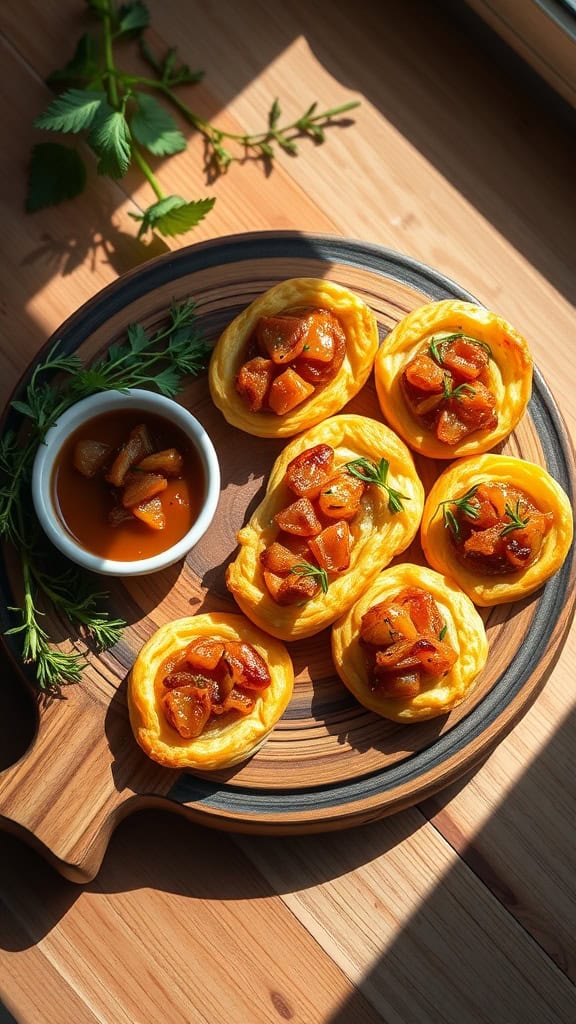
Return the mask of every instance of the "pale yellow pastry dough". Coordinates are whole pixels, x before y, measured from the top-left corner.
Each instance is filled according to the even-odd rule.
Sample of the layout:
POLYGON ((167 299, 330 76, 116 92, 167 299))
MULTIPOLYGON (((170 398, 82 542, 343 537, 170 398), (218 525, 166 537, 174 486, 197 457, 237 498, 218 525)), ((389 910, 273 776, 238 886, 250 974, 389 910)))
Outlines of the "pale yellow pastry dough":
POLYGON ((374 314, 360 298, 342 286, 325 280, 313 278, 296 278, 277 284, 254 301, 228 325, 215 346, 209 368, 209 384, 212 400, 230 424, 253 435, 264 437, 287 437, 295 435, 339 411, 363 386, 371 371, 378 344, 378 329, 374 314), (311 306, 329 310, 339 319, 346 336, 346 353, 343 363, 334 379, 289 412, 279 416, 270 412, 252 412, 236 390, 235 381, 245 356, 247 342, 260 317, 274 315, 290 309, 311 306))
POLYGON ((434 568, 451 576, 478 606, 490 606, 519 600, 533 593, 560 568, 569 550, 573 535, 573 515, 569 499, 558 483, 540 466, 515 457, 489 454, 456 461, 439 476, 427 498, 422 519, 421 542, 427 560, 434 568), (461 563, 456 556, 448 528, 444 527, 441 502, 460 497, 472 487, 486 481, 508 483, 519 488, 542 513, 551 512, 554 517, 553 525, 544 538, 542 548, 535 563, 520 572, 507 574, 483 575, 461 563))
POLYGON ((374 363, 375 381, 379 404, 386 420, 413 450, 431 458, 450 459, 487 452, 512 432, 524 413, 531 395, 533 365, 527 342, 506 320, 485 308, 459 300, 442 300, 419 307, 407 315, 388 335, 381 344, 374 363), (475 431, 456 445, 448 445, 440 441, 410 410, 402 391, 401 376, 406 365, 432 337, 460 331, 490 346, 493 357, 490 361, 490 388, 496 397, 497 424, 494 428, 475 431))
POLYGON ((487 659, 488 645, 483 622, 472 602, 452 581, 427 567, 405 563, 386 569, 375 579, 350 610, 332 626, 332 656, 335 668, 345 685, 362 705, 384 717, 402 723, 415 723, 447 713, 465 700, 473 690, 487 659), (459 656, 447 674, 410 699, 394 699, 380 695, 370 689, 364 656, 359 638, 362 617, 372 605, 391 599, 405 587, 420 587, 432 594, 446 625, 445 641, 450 643, 459 656))
POLYGON ((171 768, 209 770, 226 768, 246 759, 263 744, 288 705, 293 690, 294 676, 291 659, 284 645, 263 633, 239 614, 206 613, 170 622, 159 628, 145 644, 138 655, 131 671, 128 684, 128 705, 131 724, 136 740, 147 755, 160 764, 171 768), (209 637, 229 641, 244 641, 252 645, 265 661, 271 675, 271 683, 257 698, 253 711, 246 716, 233 713, 211 718, 200 737, 186 740, 167 722, 160 704, 163 677, 167 674, 166 665, 169 661, 176 662, 191 641, 198 637, 209 637))
POLYGON ((379 571, 410 544, 418 529, 423 508, 424 492, 410 452, 396 435, 379 421, 356 415, 340 415, 329 418, 288 444, 274 464, 263 500, 238 535, 240 550, 228 569, 227 584, 240 608, 252 621, 272 635, 288 641, 313 635, 332 623, 354 602, 379 571), (406 497, 403 510, 394 515, 389 511, 387 492, 382 488, 371 485, 367 489, 356 517, 350 523, 352 540, 350 568, 332 580, 327 594, 320 593, 300 606, 280 606, 271 597, 264 582, 259 554, 273 541, 277 531, 273 521, 274 515, 293 500, 284 481, 286 467, 294 457, 320 443, 330 444, 335 450, 335 470, 346 462, 362 457, 378 462, 383 457, 389 461, 388 483, 406 497))

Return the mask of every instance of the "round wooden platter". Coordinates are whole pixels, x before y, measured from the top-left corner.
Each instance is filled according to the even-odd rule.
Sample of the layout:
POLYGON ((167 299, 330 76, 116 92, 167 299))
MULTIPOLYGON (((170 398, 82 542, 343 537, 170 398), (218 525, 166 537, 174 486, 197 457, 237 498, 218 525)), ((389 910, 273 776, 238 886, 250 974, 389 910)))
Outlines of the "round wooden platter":
MULTIPOLYGON (((231 428, 211 403, 205 376, 191 381, 179 398, 207 428, 219 454, 222 473, 221 497, 214 523, 184 563, 158 574, 109 584, 109 612, 128 621, 120 643, 98 657, 89 653, 82 683, 66 688, 65 699, 39 706, 36 737, 24 757, 0 777, 0 823, 35 843, 63 874, 78 880, 94 877, 114 826, 131 810, 156 804, 184 812, 197 822, 223 829, 257 833, 301 833, 345 828, 379 818, 422 800, 479 764, 522 714, 544 682, 563 641, 573 609, 575 565, 571 554, 558 574, 532 599, 483 612, 491 648, 488 663, 473 697, 454 712, 425 723, 399 726, 360 708, 341 683, 331 662, 329 632, 289 645, 297 677, 293 699, 265 746, 246 763, 225 772, 194 774, 160 768, 142 753, 132 737, 126 706, 126 676, 141 645, 163 622, 202 611, 237 610, 224 582, 225 570, 235 551, 236 534, 259 499, 269 471, 283 443, 255 438, 231 428)), ((226 324, 263 290, 291 276, 324 277, 351 288, 374 309, 382 337, 410 310, 434 298, 473 298, 454 283, 425 266, 378 247, 330 236, 265 232, 201 243, 161 257, 115 282, 78 311, 58 332, 63 349, 88 359, 123 337, 130 322, 153 329, 162 323, 171 302, 194 298, 201 334, 214 341, 226 324)), ((529 412, 501 450, 544 465, 571 496, 575 465, 566 429, 543 381, 537 372, 529 412)), ((3 631, 11 624, 6 608, 19 602, 20 582, 9 552, 4 552, 1 575, 3 631)), ((347 410, 380 419, 372 380, 347 410)), ((46 617, 50 634, 63 638, 63 649, 85 648, 66 632, 65 622, 46 617)), ((426 487, 435 478, 440 466, 422 458, 417 463, 426 487)), ((24 681, 27 675, 14 637, 3 637, 24 681)), ((422 561, 417 542, 399 560, 422 561)))

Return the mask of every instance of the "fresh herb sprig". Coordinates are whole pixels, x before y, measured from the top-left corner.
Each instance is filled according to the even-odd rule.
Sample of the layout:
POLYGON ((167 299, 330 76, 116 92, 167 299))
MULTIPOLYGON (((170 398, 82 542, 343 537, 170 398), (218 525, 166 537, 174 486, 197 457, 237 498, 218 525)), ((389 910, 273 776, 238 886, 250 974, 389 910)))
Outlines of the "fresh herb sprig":
POLYGON ((470 518, 475 519, 479 518, 480 513, 478 507, 472 504, 472 500, 475 496, 479 485, 474 485, 460 497, 447 499, 439 503, 435 512, 434 517, 442 509, 444 526, 449 529, 457 540, 460 536, 460 527, 457 516, 453 510, 454 507, 470 518))
POLYGON ((388 482, 389 461, 382 457, 378 463, 362 457, 346 463, 345 468, 354 476, 368 484, 374 484, 382 488, 387 492, 389 512, 394 515, 404 510, 403 501, 411 500, 407 496, 390 486, 388 482))
POLYGON ((505 513, 511 521, 505 525, 500 532, 499 536, 503 537, 516 530, 525 528, 531 520, 529 515, 524 518, 523 519, 520 513, 520 500, 518 498, 515 509, 508 503, 505 504, 505 513))
MULTIPOLYGON (((174 236, 192 230, 214 207, 214 197, 190 201, 178 195, 166 195, 146 156, 166 157, 186 150, 187 140, 167 107, 158 101, 154 93, 170 104, 205 140, 205 168, 210 180, 227 170, 231 163, 253 158, 262 159, 270 166, 278 149, 295 156, 298 152, 296 138, 306 136, 322 144, 327 126, 347 123, 341 117, 359 105, 354 101, 320 112, 314 102, 300 117, 282 126, 279 100, 274 99, 265 129, 252 135, 227 132, 198 116, 176 93, 178 87, 201 82, 204 73, 179 62, 176 49, 171 47, 161 59, 152 53, 143 36, 150 23, 150 13, 142 0, 134 0, 118 5, 115 0, 85 0, 98 28, 81 36, 71 61, 48 77, 48 83, 61 93, 34 122, 36 128, 85 138, 97 158, 97 173, 115 179, 123 178, 133 165, 140 171, 152 189, 156 200, 141 213, 129 215, 140 223, 138 237, 155 231, 164 236, 174 236), (125 73, 116 62, 115 45, 136 40, 151 71, 146 75, 125 73)), ((26 208, 31 212, 78 196, 85 188, 87 173, 79 149, 52 142, 37 144, 32 151, 26 208)))
POLYGON ((445 373, 443 380, 443 395, 444 399, 450 399, 461 400, 464 394, 475 394, 475 388, 471 384, 464 382, 455 387, 452 387, 452 382, 450 377, 445 373))
POLYGON ((7 432, 0 440, 0 537, 14 548, 20 562, 23 598, 20 606, 9 609, 18 621, 7 633, 21 636, 23 661, 34 666, 38 687, 46 696, 60 696, 62 687, 80 680, 84 656, 77 652, 64 652, 51 646, 49 634, 42 624, 46 609, 50 608, 64 619, 90 647, 101 650, 117 642, 125 623, 120 619, 111 619, 103 606, 108 594, 93 589, 87 576, 70 564, 64 570, 54 571, 52 553, 32 510, 30 491, 32 467, 38 446, 48 430, 66 410, 79 399, 102 390, 124 390, 135 387, 155 388, 168 397, 175 397, 187 375, 196 375, 206 366, 210 349, 199 336, 195 324, 194 303, 187 301, 170 307, 167 325, 152 333, 135 323, 127 327, 127 341, 112 345, 103 358, 85 367, 77 357, 60 353, 58 342, 33 372, 23 398, 12 403, 13 408, 24 417, 27 430, 7 432))
POLYGON ((482 348, 491 359, 493 355, 491 347, 486 343, 463 332, 454 332, 440 337, 434 336, 429 340, 429 353, 436 362, 441 366, 444 364, 444 358, 443 351, 445 346, 456 340, 462 339, 470 342, 482 348))
POLYGON ((327 571, 323 568, 312 564, 304 560, 303 562, 294 564, 289 571, 292 573, 304 577, 311 577, 319 583, 323 594, 327 594, 329 587, 329 580, 327 571))

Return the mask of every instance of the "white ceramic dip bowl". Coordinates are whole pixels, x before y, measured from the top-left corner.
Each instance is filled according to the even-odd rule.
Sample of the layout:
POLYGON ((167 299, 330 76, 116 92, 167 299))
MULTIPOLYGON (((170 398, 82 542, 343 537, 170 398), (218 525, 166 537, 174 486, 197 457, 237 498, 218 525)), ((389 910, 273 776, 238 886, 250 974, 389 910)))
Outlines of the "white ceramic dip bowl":
POLYGON ((150 391, 134 389, 125 392, 115 391, 100 392, 78 402, 69 408, 49 430, 35 457, 32 479, 32 494, 34 507, 42 528, 55 547, 70 560, 86 569, 102 574, 120 577, 142 575, 159 571, 181 560, 195 545, 206 531, 215 514, 220 493, 220 469, 217 455, 211 440, 201 423, 187 410, 175 401, 150 391), (128 411, 141 412, 144 423, 147 415, 157 417, 176 427, 185 437, 198 456, 203 469, 204 487, 199 513, 188 532, 168 548, 149 557, 124 560, 102 557, 83 546, 67 526, 58 508, 54 482, 55 468, 63 446, 71 436, 86 423, 98 417, 128 411))

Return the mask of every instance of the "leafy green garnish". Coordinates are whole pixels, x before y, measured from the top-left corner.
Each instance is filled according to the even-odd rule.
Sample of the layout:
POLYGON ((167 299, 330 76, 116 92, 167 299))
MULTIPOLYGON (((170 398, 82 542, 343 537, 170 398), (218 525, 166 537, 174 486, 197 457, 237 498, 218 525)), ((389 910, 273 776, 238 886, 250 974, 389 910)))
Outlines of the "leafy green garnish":
POLYGON ((452 382, 450 377, 445 373, 443 380, 443 395, 444 399, 461 399, 464 393, 474 394, 475 390, 474 386, 466 382, 463 383, 452 389, 452 382))
POLYGON ((186 149, 186 140, 171 114, 151 95, 142 92, 133 94, 138 106, 131 120, 131 131, 136 141, 146 148, 155 156, 165 156, 177 153, 186 149))
POLYGON ((319 582, 321 589, 324 594, 328 594, 329 582, 327 571, 323 568, 312 564, 306 561, 294 564, 291 568, 290 572, 297 575, 308 577, 312 577, 319 582))
POLYGON ((505 514, 512 520, 504 526, 500 532, 499 536, 503 537, 507 535, 511 532, 526 527, 530 520, 530 515, 526 516, 526 518, 522 518, 520 512, 520 500, 518 498, 515 509, 507 502, 505 506, 505 514))
POLYGON ((446 528, 450 529, 456 539, 460 538, 460 527, 457 516, 454 514, 453 507, 472 519, 477 519, 480 514, 478 507, 471 503, 480 485, 478 484, 472 486, 466 493, 458 498, 451 498, 440 502, 435 511, 434 516, 442 509, 444 524, 446 528))
POLYGON ((132 154, 132 142, 130 129, 126 118, 123 112, 111 110, 107 115, 97 120, 89 137, 90 143, 98 156, 97 173, 116 179, 123 177, 129 168, 132 154))
MULTIPOLYGON (((97 24, 96 30, 82 34, 72 57, 61 70, 52 71, 47 80, 52 87, 63 90, 34 121, 35 128, 84 137, 96 155, 98 173, 115 179, 123 178, 130 166, 135 164, 150 185, 156 200, 133 219, 140 221, 139 238, 149 231, 169 236, 185 233, 196 226, 214 205, 215 199, 188 200, 176 195, 167 195, 139 147, 160 158, 184 151, 188 142, 169 111, 155 97, 155 92, 203 136, 205 144, 205 169, 210 180, 228 169, 230 163, 243 161, 249 157, 263 160, 269 167, 278 149, 296 156, 298 149, 295 139, 304 135, 319 143, 324 142, 326 126, 346 123, 341 116, 359 105, 356 100, 318 113, 316 102, 294 121, 281 126, 281 108, 277 98, 272 102, 265 130, 252 134, 226 132, 197 115, 174 91, 181 85, 198 83, 203 77, 203 71, 193 71, 178 59, 176 48, 170 47, 161 59, 154 55, 143 36, 151 21, 147 5, 140 0, 119 4, 114 0, 85 0, 97 24), (152 73, 142 75, 122 70, 115 61, 115 45, 134 38, 152 73)), ((26 206, 29 212, 76 197, 85 187, 84 163, 78 152, 57 144, 33 147, 26 206)))
POLYGON ((172 236, 185 232, 199 223, 213 207, 215 199, 207 199, 189 202, 178 196, 170 196, 159 201, 148 208, 143 215, 133 213, 129 214, 133 219, 142 222, 137 237, 142 236, 149 229, 155 230, 164 236, 172 236))
POLYGON ((75 134, 90 129, 97 115, 102 118, 113 112, 112 108, 108 103, 106 93, 92 90, 71 89, 52 101, 48 108, 34 120, 34 127, 55 132, 61 132, 75 134))
POLYGON ((385 489, 388 495, 388 507, 391 514, 396 514, 404 510, 402 502, 411 499, 390 486, 387 481, 389 469, 389 461, 382 457, 378 463, 362 457, 351 461, 345 464, 345 468, 354 476, 368 484, 374 484, 385 489))
POLYGON ((102 83, 100 63, 100 40, 90 33, 86 33, 79 38, 73 57, 62 69, 53 71, 46 80, 48 84, 57 88, 64 84, 68 85, 79 84, 88 81, 99 87, 102 83))
POLYGON ((140 33, 148 27, 150 22, 150 16, 146 5, 138 0, 133 0, 133 2, 121 5, 118 11, 115 37, 126 35, 133 33, 140 33))
POLYGON ((441 643, 444 639, 446 635, 447 631, 447 624, 445 623, 442 627, 438 635, 438 638, 441 643))
POLYGON ((485 350, 491 359, 493 355, 491 347, 486 343, 463 332, 454 332, 449 334, 438 337, 434 335, 429 342, 429 353, 436 362, 441 366, 443 365, 443 347, 454 341, 460 339, 466 340, 485 350))
POLYGON ((151 333, 138 323, 128 326, 126 341, 111 345, 106 356, 85 367, 76 355, 61 353, 58 341, 44 360, 34 370, 22 398, 12 402, 12 408, 25 419, 28 429, 17 436, 13 430, 0 437, 0 537, 13 546, 20 560, 23 595, 21 606, 9 609, 18 621, 7 633, 21 636, 23 661, 34 665, 38 687, 48 696, 58 696, 62 686, 79 680, 84 659, 80 653, 68 653, 52 648, 49 635, 40 622, 43 614, 39 601, 57 610, 90 646, 103 649, 116 642, 125 623, 119 619, 111 619, 101 605, 107 595, 93 589, 80 570, 70 564, 62 571, 60 563, 54 568, 50 548, 33 513, 30 492, 32 468, 37 449, 48 430, 67 409, 78 400, 101 390, 125 390, 136 387, 153 388, 171 398, 177 394, 186 376, 198 374, 207 364, 210 349, 200 338, 195 326, 195 310, 192 301, 171 306, 167 324, 151 333))

